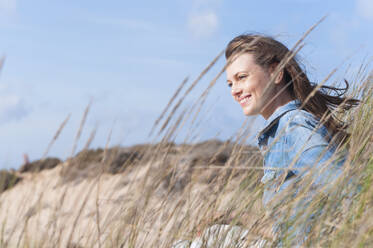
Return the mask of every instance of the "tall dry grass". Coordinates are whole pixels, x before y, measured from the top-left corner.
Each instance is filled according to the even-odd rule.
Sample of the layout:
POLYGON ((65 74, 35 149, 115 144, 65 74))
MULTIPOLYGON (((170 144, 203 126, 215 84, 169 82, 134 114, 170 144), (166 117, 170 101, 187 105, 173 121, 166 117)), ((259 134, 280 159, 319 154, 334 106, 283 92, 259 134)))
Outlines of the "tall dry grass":
MULTIPOLYGON (((347 152, 343 173, 338 178, 317 189, 313 188, 314 175, 310 174, 281 194, 269 210, 262 207, 263 186, 260 182, 263 171, 260 151, 246 145, 251 123, 245 123, 235 136, 225 142, 212 141, 190 146, 205 116, 200 112, 210 91, 224 71, 224 67, 204 90, 195 104, 189 106, 183 103, 192 90, 215 64, 223 53, 219 54, 179 98, 181 92, 187 84, 187 79, 183 81, 154 125, 149 137, 154 143, 125 150, 109 148, 110 136, 104 150, 94 152, 96 157, 89 162, 74 154, 91 105, 86 108, 73 145, 71 158, 53 169, 34 174, 24 174, 22 182, 0 195, 0 247, 170 247, 177 240, 193 240, 212 224, 227 224, 231 226, 240 226, 248 231, 246 246, 259 239, 266 240, 268 248, 280 243, 284 246, 294 246, 294 239, 300 239, 295 232, 307 228, 302 245, 314 247, 373 247, 373 151, 372 80, 364 69, 351 83, 356 86, 349 96, 361 98, 362 103, 351 112, 339 113, 339 117, 350 122, 351 137, 334 156, 347 152), (122 160, 120 173, 111 173, 110 169, 117 156, 126 152, 131 159, 122 160), (185 144, 175 145, 175 141, 182 127, 191 131, 185 137, 185 144), (273 232, 273 227, 280 219, 283 226, 281 234, 273 232), (312 200, 308 199, 312 189, 312 200)), ((67 122, 69 116, 61 125, 48 147, 48 152, 67 122)), ((302 48, 308 31, 292 49, 295 53, 302 48)), ((87 152, 96 131, 92 131, 91 136, 80 156, 87 152)), ((330 81, 329 75, 320 85, 330 81)))

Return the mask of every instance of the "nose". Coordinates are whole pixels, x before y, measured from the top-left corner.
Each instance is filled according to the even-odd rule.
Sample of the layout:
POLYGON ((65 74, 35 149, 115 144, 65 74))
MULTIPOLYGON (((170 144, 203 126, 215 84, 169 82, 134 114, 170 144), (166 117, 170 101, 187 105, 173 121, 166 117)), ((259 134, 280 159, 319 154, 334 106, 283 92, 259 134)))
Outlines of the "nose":
POLYGON ((242 89, 236 85, 233 84, 231 88, 231 93, 233 97, 237 97, 242 93, 242 89))

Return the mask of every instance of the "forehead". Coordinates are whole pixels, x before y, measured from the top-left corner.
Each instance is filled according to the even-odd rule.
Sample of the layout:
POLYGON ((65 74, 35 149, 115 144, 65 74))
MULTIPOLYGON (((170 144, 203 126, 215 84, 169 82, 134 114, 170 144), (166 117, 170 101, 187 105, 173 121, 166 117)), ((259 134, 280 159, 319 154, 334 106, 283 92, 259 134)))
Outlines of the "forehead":
POLYGON ((258 68, 260 66, 255 63, 255 61, 254 56, 250 53, 245 53, 241 54, 232 58, 233 59, 229 61, 230 64, 226 67, 227 76, 232 76, 241 71, 250 71, 258 68))

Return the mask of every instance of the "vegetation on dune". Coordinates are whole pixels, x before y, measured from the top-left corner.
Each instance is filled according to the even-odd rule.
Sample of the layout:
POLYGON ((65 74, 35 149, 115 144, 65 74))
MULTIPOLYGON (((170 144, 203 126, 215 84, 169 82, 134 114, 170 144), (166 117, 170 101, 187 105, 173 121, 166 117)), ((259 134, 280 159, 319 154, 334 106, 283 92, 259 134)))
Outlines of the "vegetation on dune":
POLYGON ((13 187, 19 182, 21 181, 21 178, 17 176, 14 172, 5 170, 0 170, 0 193, 13 187))
POLYGON ((47 169, 51 169, 55 167, 62 162, 60 159, 56 158, 47 158, 45 159, 37 160, 35 161, 26 163, 22 165, 18 171, 22 173, 27 172, 38 172, 47 169))
MULTIPOLYGON (((155 124, 151 133, 153 138, 161 141, 130 147, 109 147, 110 136, 104 149, 88 150, 91 139, 80 153, 74 155, 76 143, 70 158, 59 164, 50 163, 20 168, 16 175, 24 179, 20 180, 2 171, 6 177, 0 198, 0 247, 169 247, 177 240, 193 240, 211 225, 226 224, 231 227, 239 226, 248 231, 244 247, 251 247, 258 240, 265 240, 268 247, 278 244, 291 247, 294 243, 294 231, 307 228, 304 244, 311 247, 373 247, 373 241, 373 115, 373 79, 367 76, 363 66, 351 84, 357 86, 349 95, 362 99, 362 103, 351 112, 335 113, 341 119, 349 121, 351 135, 345 144, 338 148, 337 156, 347 153, 343 174, 324 187, 315 190, 313 186, 313 172, 282 193, 269 211, 265 211, 262 206, 263 186, 260 182, 263 172, 261 155, 256 148, 246 145, 251 123, 247 123, 228 141, 213 140, 196 143, 196 133, 206 117, 203 113, 206 98, 224 69, 215 77, 193 105, 184 106, 183 102, 199 81, 219 58, 221 53, 184 92, 188 80, 184 80, 155 124), (280 235, 273 233, 273 225, 280 217, 286 231, 280 235), (184 144, 174 143, 184 127, 187 131, 184 144), (297 211, 294 218, 294 207, 302 205, 301 211, 297 211), (313 189, 312 200, 304 204, 313 189), (10 182, 20 182, 14 187, 9 189, 10 182)), ((77 135, 78 142, 89 108, 87 108, 77 135)), ((292 50, 297 51, 303 46, 303 37, 292 50)), ((53 139, 57 139, 66 122, 64 122, 53 139)))

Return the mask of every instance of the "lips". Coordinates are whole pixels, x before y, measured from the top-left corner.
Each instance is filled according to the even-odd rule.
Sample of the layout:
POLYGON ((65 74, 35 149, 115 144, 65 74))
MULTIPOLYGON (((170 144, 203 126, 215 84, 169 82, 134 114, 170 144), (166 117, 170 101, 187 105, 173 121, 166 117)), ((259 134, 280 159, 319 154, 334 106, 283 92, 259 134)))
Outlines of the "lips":
POLYGON ((238 101, 239 101, 240 105, 244 105, 248 102, 251 97, 251 95, 245 95, 247 96, 240 97, 238 101))

